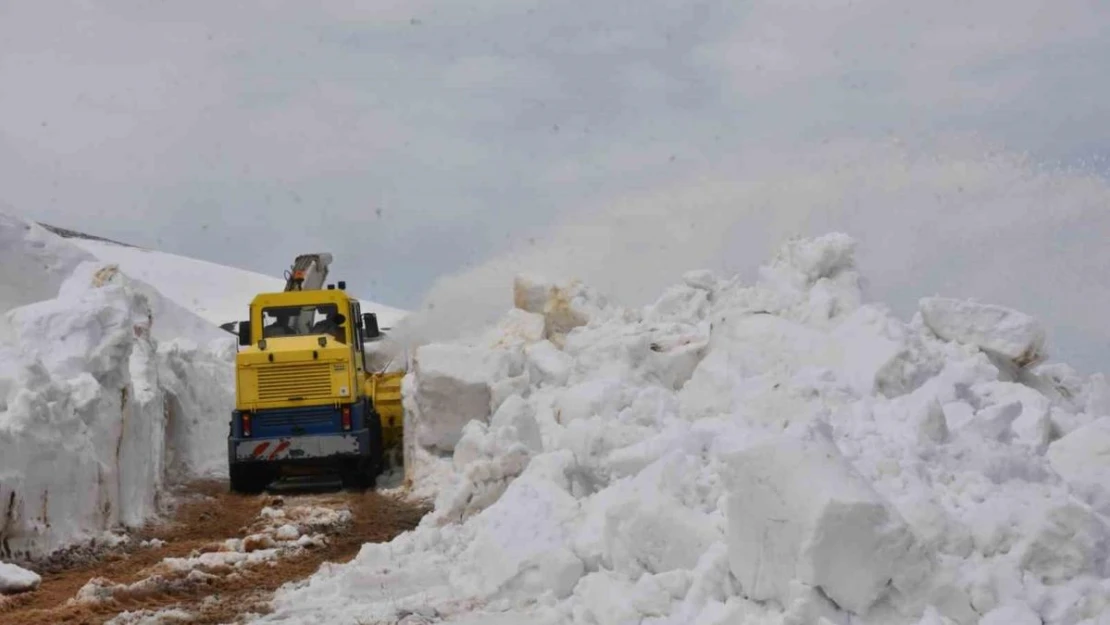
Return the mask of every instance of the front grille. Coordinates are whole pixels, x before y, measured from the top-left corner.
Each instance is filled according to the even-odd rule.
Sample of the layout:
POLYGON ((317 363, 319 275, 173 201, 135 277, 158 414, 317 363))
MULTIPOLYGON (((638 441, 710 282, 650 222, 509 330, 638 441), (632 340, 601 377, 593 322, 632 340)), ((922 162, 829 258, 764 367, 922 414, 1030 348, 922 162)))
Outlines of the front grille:
POLYGON ((300 400, 326 399, 332 396, 330 366, 327 362, 295 365, 262 367, 258 371, 258 400, 264 402, 286 401, 295 399, 300 400))
POLYGON ((293 427, 310 428, 314 426, 329 426, 335 421, 336 410, 331 407, 324 407, 317 410, 269 412, 265 411, 255 414, 256 427, 293 427))

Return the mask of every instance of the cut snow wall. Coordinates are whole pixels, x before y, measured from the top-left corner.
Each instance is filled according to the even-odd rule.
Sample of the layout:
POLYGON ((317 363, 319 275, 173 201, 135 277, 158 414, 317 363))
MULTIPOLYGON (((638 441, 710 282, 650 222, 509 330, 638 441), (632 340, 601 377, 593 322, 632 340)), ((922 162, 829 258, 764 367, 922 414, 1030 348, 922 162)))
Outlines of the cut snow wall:
POLYGON ((22 362, 16 384, 8 389, 7 409, 0 414, 0 500, 3 504, 3 542, 7 557, 40 555, 118 525, 137 525, 156 512, 156 498, 163 477, 163 395, 158 383, 155 349, 150 337, 150 313, 146 298, 121 284, 108 284, 72 298, 46 301, 12 311, 8 316, 18 336, 17 349, 8 353, 22 362))
POLYGON ((164 481, 226 474, 226 429, 234 392, 234 338, 161 295, 153 286, 123 276, 114 265, 103 263, 42 228, 0 213, 0 314, 0 345, 0 557, 37 557, 121 525, 139 525, 155 514, 158 493, 164 481))

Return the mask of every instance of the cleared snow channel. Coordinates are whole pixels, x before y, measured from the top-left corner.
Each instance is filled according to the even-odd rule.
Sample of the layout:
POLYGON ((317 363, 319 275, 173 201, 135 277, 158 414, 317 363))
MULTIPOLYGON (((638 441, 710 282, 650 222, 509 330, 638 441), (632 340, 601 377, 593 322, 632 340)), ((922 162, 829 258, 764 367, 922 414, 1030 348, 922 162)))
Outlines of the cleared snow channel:
POLYGON ((838 234, 788 243, 751 284, 694 271, 643 310, 621 309, 581 284, 554 284, 522 276, 515 285, 514 310, 483 335, 419 348, 404 387, 416 492, 435 496, 435 510, 414 530, 386 544, 366 544, 352 563, 328 568, 279 592, 263 623, 371 622, 724 624, 1023 623, 1106 625, 1110 606, 1110 530, 1108 526, 1106 384, 1102 375, 1083 379, 1064 365, 1044 365, 1043 333, 1035 321, 1014 311, 969 302, 929 299, 908 323, 863 298, 851 238, 838 234))

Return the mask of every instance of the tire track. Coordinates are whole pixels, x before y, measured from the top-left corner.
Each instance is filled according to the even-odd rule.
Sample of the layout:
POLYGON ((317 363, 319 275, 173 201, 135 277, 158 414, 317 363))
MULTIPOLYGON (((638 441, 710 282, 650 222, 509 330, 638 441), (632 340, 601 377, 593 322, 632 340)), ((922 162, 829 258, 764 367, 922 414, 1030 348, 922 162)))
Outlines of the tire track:
POLYGON ((201 482, 190 485, 171 522, 134 532, 128 545, 107 552, 90 561, 61 562, 36 569, 44 579, 38 591, 10 597, 0 607, 0 620, 6 625, 54 623, 77 625, 102 625, 124 612, 149 612, 173 609, 182 611, 170 622, 186 624, 219 624, 233 622, 245 614, 267 612, 272 593, 284 583, 308 577, 325 562, 345 563, 356 555, 364 542, 384 542, 415 526, 427 510, 393 497, 373 492, 347 492, 305 495, 245 496, 229 493, 225 482, 201 482), (297 518, 306 509, 350 512, 349 520, 310 528, 306 534, 322 534, 325 540, 307 541, 302 548, 289 543, 274 558, 250 562, 250 556, 274 547, 260 530, 272 532, 287 510, 291 522, 311 525, 312 521, 297 518), (165 544, 154 548, 139 546, 142 542, 157 539, 165 544), (92 599, 88 602, 74 601, 79 596, 92 599))

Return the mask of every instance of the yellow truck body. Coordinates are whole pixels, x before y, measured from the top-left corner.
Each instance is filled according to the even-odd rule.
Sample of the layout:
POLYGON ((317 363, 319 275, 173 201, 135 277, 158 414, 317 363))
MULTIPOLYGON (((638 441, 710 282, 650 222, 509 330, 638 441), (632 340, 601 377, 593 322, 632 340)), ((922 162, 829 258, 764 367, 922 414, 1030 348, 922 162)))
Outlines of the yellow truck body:
POLYGON ((337 468, 347 482, 368 486, 385 466, 387 450, 400 448, 403 431, 403 409, 401 403, 401 373, 367 372, 365 344, 380 337, 374 314, 362 315, 360 302, 339 288, 258 294, 251 302, 249 320, 239 324, 240 349, 236 357, 236 403, 229 428, 228 455, 233 491, 258 492, 286 467, 323 466, 337 468))

